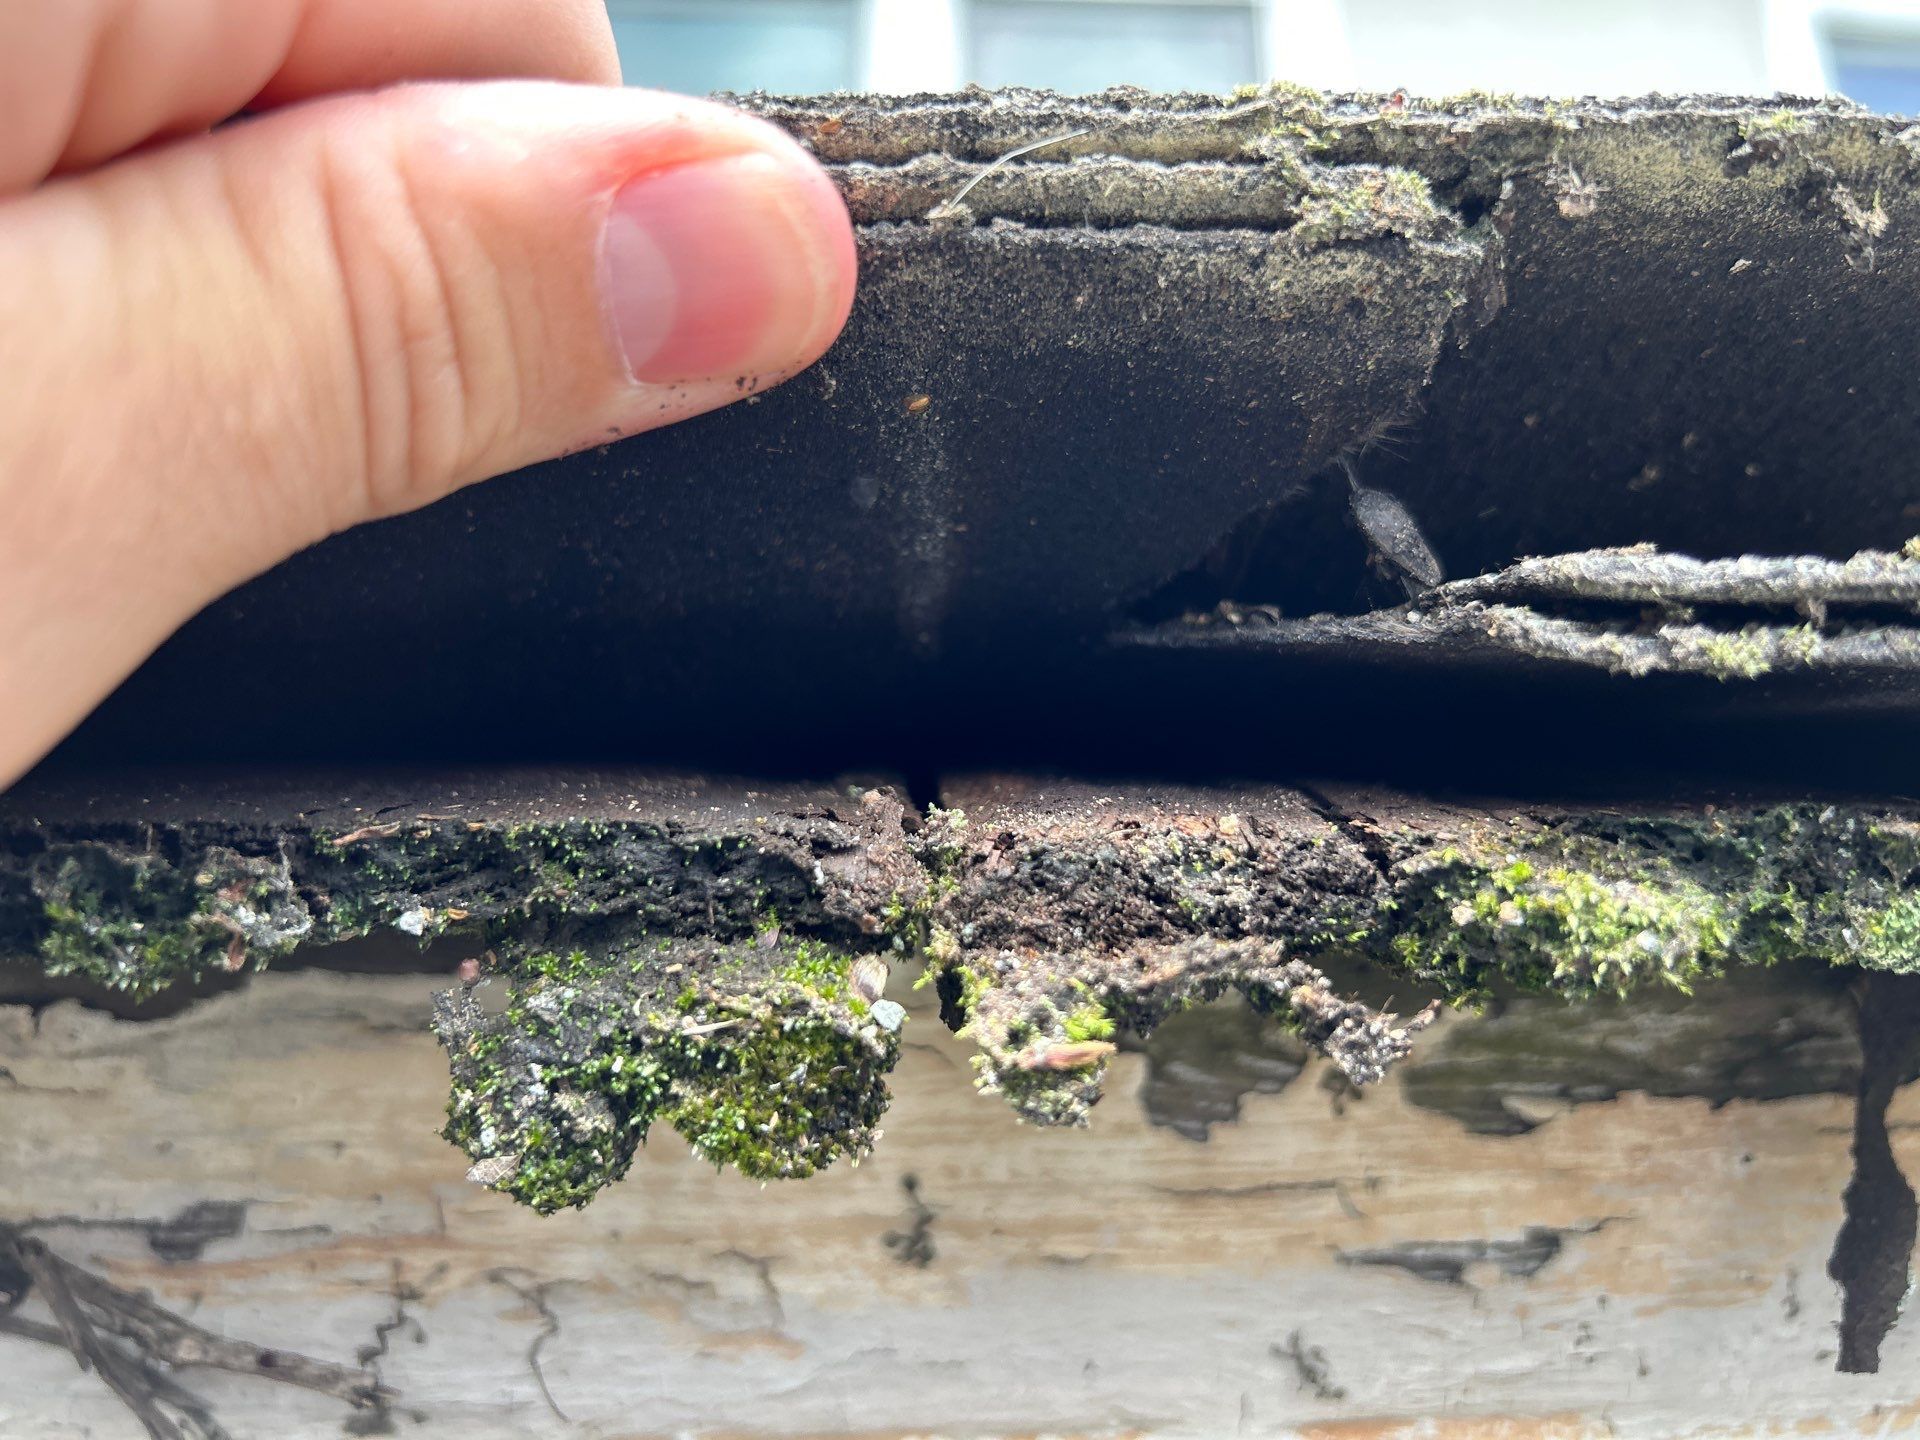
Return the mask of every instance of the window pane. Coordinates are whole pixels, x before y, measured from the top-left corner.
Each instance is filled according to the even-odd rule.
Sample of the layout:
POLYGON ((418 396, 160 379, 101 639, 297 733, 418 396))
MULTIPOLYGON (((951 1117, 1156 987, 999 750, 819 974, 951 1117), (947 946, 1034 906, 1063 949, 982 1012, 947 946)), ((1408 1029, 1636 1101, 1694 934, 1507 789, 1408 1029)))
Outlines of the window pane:
POLYGON ((1828 35, 1830 73, 1834 89, 1863 105, 1882 113, 1906 115, 1920 114, 1920 34, 1839 31, 1828 35))
POLYGON ((857 81, 857 13, 855 0, 609 0, 609 11, 626 82, 698 95, 718 90, 746 91, 756 89, 796 94, 855 88, 857 81))
MULTIPOLYGON (((1456 0, 1343 0, 1356 81, 1361 88, 1388 90, 1403 87, 1414 96, 1441 97, 1475 89, 1543 96, 1640 96, 1651 92, 1750 95, 1772 92, 1758 0, 1456 0)), ((1273 69, 1282 76, 1289 72, 1284 48, 1273 69)))
POLYGON ((1257 79, 1254 12, 1249 4, 1092 3, 1088 0, 976 0, 968 7, 969 79, 988 86, 1033 85, 1076 94, 1125 83, 1157 90, 1225 91, 1257 79))

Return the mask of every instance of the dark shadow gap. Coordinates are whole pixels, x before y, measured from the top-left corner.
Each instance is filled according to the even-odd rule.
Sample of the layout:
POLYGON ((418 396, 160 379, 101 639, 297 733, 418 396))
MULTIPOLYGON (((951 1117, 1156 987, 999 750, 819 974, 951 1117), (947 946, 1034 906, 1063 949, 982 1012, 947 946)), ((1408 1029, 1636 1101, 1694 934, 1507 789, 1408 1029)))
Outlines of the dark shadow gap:
POLYGON ((1886 1120, 1887 1108, 1920 1049, 1920 977, 1868 972, 1857 986, 1862 1063, 1853 1145, 1854 1172, 1844 1195, 1845 1220, 1837 1236, 1827 1272, 1843 1291, 1838 1370, 1843 1373, 1878 1373, 1882 1343, 1897 1321, 1909 1291, 1917 1218, 1915 1193, 1895 1160, 1886 1120))

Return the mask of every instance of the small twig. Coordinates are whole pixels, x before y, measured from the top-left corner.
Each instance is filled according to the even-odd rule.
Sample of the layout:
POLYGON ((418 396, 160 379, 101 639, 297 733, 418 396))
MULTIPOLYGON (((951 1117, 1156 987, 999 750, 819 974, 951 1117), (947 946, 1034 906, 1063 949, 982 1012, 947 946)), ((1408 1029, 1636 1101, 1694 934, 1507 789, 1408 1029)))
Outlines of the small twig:
POLYGON ((68 1348, 84 1373, 92 1368, 95 1345, 91 1327, 66 1283, 60 1262, 38 1240, 22 1239, 13 1244, 14 1253, 33 1286, 37 1286, 51 1309, 68 1348))
POLYGON ((151 1440, 232 1440, 204 1402, 165 1373, 169 1369, 204 1368, 247 1374, 324 1393, 361 1409, 385 1409, 395 1392, 368 1380, 362 1373, 305 1356, 232 1340, 206 1331, 154 1302, 149 1295, 126 1290, 53 1253, 41 1241, 21 1235, 17 1227, 0 1222, 0 1274, 15 1272, 26 1279, 24 1287, 12 1288, 0 1313, 0 1333, 66 1349, 83 1371, 94 1371, 143 1425, 151 1440), (12 1312, 30 1293, 38 1296, 54 1314, 54 1325, 28 1319, 12 1312))
POLYGON ((64 1333, 56 1326, 8 1314, 0 1314, 0 1334, 9 1334, 58 1348, 68 1348, 64 1333))
POLYGON ((145 1427, 152 1440, 232 1440, 231 1436, 215 1419, 206 1403, 173 1381, 142 1356, 102 1342, 96 1350, 97 1369, 101 1377, 145 1427), (191 1432, 162 1406, 178 1411, 192 1426, 191 1432))
POLYGON ((163 1399, 193 1420, 203 1440, 231 1440, 212 1418, 203 1403, 154 1369, 144 1360, 102 1340, 67 1281, 70 1267, 35 1240, 18 1240, 10 1246, 35 1286, 41 1290, 58 1323, 49 1326, 11 1316, 5 1317, 4 1331, 65 1348, 84 1372, 93 1371, 116 1394, 154 1440, 194 1440, 161 1406, 163 1399))
POLYGON ((384 839, 394 837, 402 828, 403 822, 393 822, 385 824, 374 824, 361 827, 342 835, 330 838, 327 843, 338 848, 369 839, 384 839))
POLYGON ((1084 127, 1078 130, 1032 142, 1004 153, 966 183, 953 196, 930 209, 925 218, 934 221, 959 218, 964 199, 976 186, 1012 161, 1034 151, 1089 134, 1091 127, 1084 127))
POLYGON ((100 1311, 97 1327, 135 1342, 146 1355, 177 1368, 204 1368, 254 1375, 330 1395, 357 1408, 371 1408, 395 1397, 393 1391, 367 1381, 361 1372, 291 1352, 275 1350, 215 1335, 170 1312, 142 1294, 124 1291, 77 1267, 69 1267, 72 1289, 86 1304, 100 1311))

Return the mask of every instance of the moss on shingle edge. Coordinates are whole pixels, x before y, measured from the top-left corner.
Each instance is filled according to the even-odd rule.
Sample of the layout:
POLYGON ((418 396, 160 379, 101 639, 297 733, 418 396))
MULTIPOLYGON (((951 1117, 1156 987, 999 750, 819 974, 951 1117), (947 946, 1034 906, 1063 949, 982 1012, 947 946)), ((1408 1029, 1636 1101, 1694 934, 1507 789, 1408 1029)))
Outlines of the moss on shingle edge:
POLYGON ((1024 803, 912 813, 889 790, 860 790, 825 808, 745 815, 711 826, 650 818, 503 825, 424 816, 343 831, 215 826, 0 825, 0 953, 136 995, 385 927, 426 939, 456 931, 484 943, 503 1004, 482 1004, 486 988, 450 991, 436 1014, 455 1080, 446 1133, 472 1157, 474 1177, 544 1211, 582 1203, 624 1172, 654 1124, 676 1128, 701 1156, 759 1178, 799 1177, 871 1148, 886 1101, 885 1077, 897 1053, 898 1014, 875 1010, 888 960, 920 960, 951 1021, 979 1044, 978 1081, 1036 1123, 1080 1124, 1097 1098, 1118 1031, 1147 1032, 1167 1016, 1235 989, 1305 1037, 1359 1084, 1405 1056, 1431 1011, 1398 1018, 1342 991, 1356 962, 1459 1002, 1510 987, 1580 999, 1655 985, 1685 990, 1734 966, 1801 957, 1900 973, 1920 967, 1920 814, 1898 806, 1821 802, 1532 811, 1255 787, 1160 793, 1123 787, 1096 804, 1082 786, 1039 787, 1024 803))

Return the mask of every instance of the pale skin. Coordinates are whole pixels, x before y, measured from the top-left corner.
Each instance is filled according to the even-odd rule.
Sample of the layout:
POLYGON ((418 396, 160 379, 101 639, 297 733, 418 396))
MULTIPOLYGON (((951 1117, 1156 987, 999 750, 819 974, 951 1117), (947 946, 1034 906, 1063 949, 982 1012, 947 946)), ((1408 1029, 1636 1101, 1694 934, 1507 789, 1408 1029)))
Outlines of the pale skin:
POLYGON ((805 152, 770 127, 716 105, 617 86, 618 65, 601 0, 0 0, 0 788, 24 773, 173 630, 222 593, 337 530, 420 507, 462 486, 585 445, 688 418, 797 373, 832 344, 850 308, 855 275, 851 226, 831 182, 805 152))

